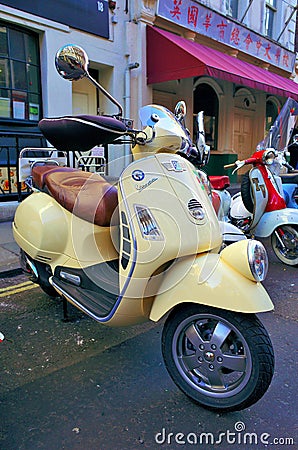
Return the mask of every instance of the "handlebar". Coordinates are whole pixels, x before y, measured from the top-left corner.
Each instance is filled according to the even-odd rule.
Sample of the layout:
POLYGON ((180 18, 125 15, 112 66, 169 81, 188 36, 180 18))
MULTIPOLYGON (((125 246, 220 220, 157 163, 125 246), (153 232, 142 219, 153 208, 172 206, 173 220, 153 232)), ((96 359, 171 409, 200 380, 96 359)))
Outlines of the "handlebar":
POLYGON ((253 164, 258 161, 258 160, 259 159, 254 156, 244 160, 237 160, 233 163, 225 165, 224 164, 224 169, 234 168, 234 169, 233 173, 240 169, 241 168, 245 165, 249 164, 253 164))
POLYGON ((295 170, 293 166, 292 166, 288 163, 287 162, 283 162, 282 165, 287 168, 290 172, 295 170))
POLYGON ((235 166, 235 162, 230 164, 224 165, 224 169, 233 168, 235 166))

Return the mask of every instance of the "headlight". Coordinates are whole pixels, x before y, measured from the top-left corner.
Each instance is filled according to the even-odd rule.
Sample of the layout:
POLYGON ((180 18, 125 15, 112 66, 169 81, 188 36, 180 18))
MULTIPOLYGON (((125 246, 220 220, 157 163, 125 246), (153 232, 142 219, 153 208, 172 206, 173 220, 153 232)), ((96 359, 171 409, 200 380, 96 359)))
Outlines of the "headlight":
POLYGON ((262 157, 264 164, 271 165, 274 161, 277 155, 275 149, 269 148, 264 152, 262 157))
POLYGON ((266 277, 268 269, 268 260, 267 253, 262 243, 256 240, 250 239, 243 240, 233 243, 222 250, 220 254, 221 258, 236 271, 252 281, 259 282, 263 281, 266 277))
POLYGON ((266 277, 268 270, 268 258, 266 250, 262 243, 256 240, 249 240, 247 250, 248 258, 251 271, 256 281, 263 281, 266 277))

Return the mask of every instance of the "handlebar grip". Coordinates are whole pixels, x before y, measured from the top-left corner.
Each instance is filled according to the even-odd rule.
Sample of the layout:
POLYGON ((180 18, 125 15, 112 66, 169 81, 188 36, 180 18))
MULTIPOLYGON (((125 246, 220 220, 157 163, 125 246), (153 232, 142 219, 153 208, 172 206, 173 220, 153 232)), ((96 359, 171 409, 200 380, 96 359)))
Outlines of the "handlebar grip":
POLYGON ((224 165, 224 169, 233 168, 235 165, 235 163, 231 163, 231 164, 224 165))

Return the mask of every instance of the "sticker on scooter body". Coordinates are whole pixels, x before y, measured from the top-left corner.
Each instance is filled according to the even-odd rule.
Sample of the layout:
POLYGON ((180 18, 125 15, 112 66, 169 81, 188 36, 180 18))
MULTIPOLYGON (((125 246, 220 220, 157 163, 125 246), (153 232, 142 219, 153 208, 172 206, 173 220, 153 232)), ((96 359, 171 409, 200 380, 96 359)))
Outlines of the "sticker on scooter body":
POLYGON ((252 182, 254 186, 255 184, 255 190, 257 191, 261 191, 263 195, 264 198, 266 198, 266 190, 264 182, 263 184, 261 184, 259 183, 259 179, 255 177, 256 178, 252 178, 252 182))
POLYGON ((181 172, 186 171, 186 168, 183 163, 177 160, 169 160, 171 161, 167 161, 160 163, 169 171, 181 172))
POLYGON ((136 185, 136 189, 139 191, 141 191, 149 186, 153 183, 158 180, 158 177, 154 177, 151 179, 146 183, 142 185, 136 185))
POLYGON ((252 168, 249 175, 251 181, 251 185, 252 193, 254 200, 254 204, 253 221, 250 228, 253 228, 257 224, 264 213, 268 200, 268 192, 265 186, 265 182, 263 176, 261 172, 258 168, 252 168))
POLYGON ((145 177, 145 175, 143 171, 139 169, 137 169, 133 171, 131 175, 133 179, 133 180, 138 181, 142 181, 145 177))

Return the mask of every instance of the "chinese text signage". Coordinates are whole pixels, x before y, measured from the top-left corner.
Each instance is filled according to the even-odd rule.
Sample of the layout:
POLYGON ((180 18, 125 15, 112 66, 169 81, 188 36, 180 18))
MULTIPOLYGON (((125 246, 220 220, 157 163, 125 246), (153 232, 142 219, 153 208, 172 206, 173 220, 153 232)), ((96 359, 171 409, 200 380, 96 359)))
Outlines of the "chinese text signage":
POLYGON ((256 57, 266 62, 279 67, 287 71, 292 72, 295 61, 295 54, 277 45, 263 37, 211 10, 191 0, 160 0, 158 6, 158 15, 181 26, 225 44, 256 57))

